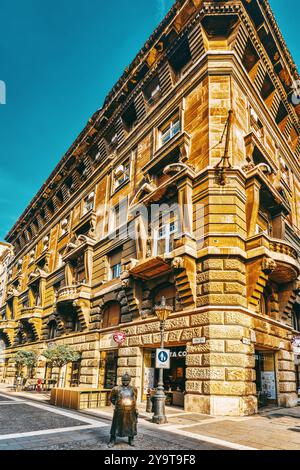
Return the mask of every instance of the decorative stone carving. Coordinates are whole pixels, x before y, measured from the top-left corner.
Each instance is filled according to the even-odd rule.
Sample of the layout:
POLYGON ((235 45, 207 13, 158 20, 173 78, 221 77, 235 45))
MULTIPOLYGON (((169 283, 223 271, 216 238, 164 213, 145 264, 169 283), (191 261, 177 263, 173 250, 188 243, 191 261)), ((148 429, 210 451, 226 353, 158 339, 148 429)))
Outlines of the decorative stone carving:
POLYGON ((184 269, 185 265, 184 267, 184 259, 181 257, 175 257, 172 261, 172 268, 176 270, 183 269, 184 269))
POLYGON ((255 166, 254 162, 250 161, 249 162, 241 167, 244 172, 246 173, 254 169, 255 167, 255 166))
POLYGON ((276 263, 273 259, 269 258, 264 258, 263 262, 262 263, 262 270, 264 273, 268 275, 272 273, 276 268, 276 263))

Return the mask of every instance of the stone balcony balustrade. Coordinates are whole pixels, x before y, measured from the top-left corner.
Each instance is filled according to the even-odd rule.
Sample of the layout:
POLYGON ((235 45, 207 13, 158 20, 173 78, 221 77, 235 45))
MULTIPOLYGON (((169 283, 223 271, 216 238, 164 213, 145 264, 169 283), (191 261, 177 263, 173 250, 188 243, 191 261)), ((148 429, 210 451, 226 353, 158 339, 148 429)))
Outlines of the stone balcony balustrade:
POLYGON ((270 279, 280 284, 282 284, 294 281, 298 278, 300 271, 299 255, 296 249, 287 241, 273 238, 268 235, 263 233, 264 234, 259 234, 249 238, 246 243, 247 253, 248 260, 261 256, 266 256, 274 261, 273 269, 271 274, 270 279))

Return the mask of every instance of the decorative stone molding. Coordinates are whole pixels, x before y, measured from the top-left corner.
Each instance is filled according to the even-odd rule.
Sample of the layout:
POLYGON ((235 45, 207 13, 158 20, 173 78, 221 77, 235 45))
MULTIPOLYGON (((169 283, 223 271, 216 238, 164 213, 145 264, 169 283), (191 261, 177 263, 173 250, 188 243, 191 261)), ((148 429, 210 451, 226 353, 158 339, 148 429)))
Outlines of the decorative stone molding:
POLYGON ((272 273, 276 268, 277 267, 276 263, 273 259, 269 258, 264 258, 262 262, 262 266, 261 268, 264 273, 268 275, 272 273))
POLYGON ((174 270, 177 270, 184 269, 185 266, 184 259, 183 257, 176 257, 172 260, 171 265, 174 270))

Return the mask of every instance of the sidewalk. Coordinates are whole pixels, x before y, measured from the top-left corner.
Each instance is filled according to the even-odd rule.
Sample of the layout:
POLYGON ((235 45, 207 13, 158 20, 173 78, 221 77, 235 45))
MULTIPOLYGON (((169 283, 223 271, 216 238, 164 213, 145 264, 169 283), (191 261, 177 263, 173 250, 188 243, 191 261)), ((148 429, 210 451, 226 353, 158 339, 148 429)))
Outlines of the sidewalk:
MULTIPOLYGON (((197 413, 188 413, 180 409, 172 407, 166 407, 166 412, 168 423, 160 426, 151 423, 152 414, 145 411, 145 407, 143 403, 139 408, 140 424, 159 433, 162 429, 182 436, 204 440, 221 444, 231 443, 234 448, 249 448, 263 450, 300 450, 300 407, 292 408, 279 408, 267 409, 254 416, 246 417, 214 417, 197 413)), ((47 402, 51 398, 49 394, 33 392, 12 392, 0 385, 0 392, 7 393, 17 397, 47 402)), ((103 408, 81 410, 80 413, 100 418, 111 420, 113 412, 112 406, 103 408)))

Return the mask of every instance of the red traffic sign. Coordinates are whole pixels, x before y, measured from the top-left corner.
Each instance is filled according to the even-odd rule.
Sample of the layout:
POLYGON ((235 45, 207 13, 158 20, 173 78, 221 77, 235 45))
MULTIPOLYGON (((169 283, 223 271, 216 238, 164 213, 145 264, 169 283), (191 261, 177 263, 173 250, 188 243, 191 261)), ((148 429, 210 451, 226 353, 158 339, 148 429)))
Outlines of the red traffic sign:
POLYGON ((115 342, 119 345, 122 345, 125 341, 126 340, 126 336, 125 332, 116 332, 113 334, 113 338, 115 342))

